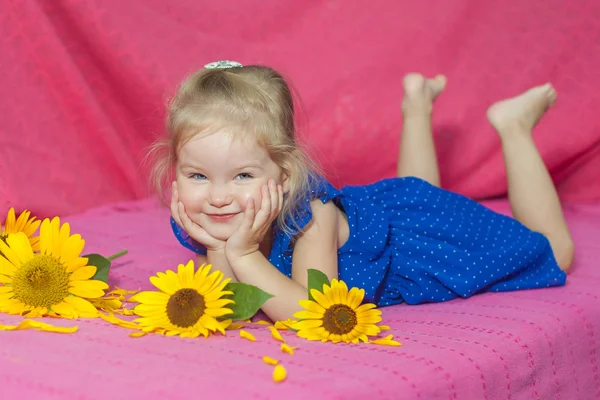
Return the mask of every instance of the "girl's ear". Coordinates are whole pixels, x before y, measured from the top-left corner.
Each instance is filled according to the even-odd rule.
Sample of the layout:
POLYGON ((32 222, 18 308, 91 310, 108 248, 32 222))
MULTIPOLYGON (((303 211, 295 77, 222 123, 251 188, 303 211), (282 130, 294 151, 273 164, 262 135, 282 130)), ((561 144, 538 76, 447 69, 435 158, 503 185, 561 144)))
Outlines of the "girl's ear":
POLYGON ((283 193, 286 194, 290 191, 290 179, 288 175, 284 173, 283 172, 283 176, 282 185, 283 193))

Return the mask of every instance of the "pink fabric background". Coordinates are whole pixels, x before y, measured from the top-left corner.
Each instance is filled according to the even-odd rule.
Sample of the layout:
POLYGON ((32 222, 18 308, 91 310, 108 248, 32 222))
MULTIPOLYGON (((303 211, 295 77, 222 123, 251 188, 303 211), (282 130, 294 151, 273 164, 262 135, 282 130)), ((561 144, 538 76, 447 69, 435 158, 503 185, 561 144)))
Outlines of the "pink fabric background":
MULTIPOLYGON (((347 400, 351 399, 462 400, 591 400, 600 398, 600 263, 600 206, 568 206, 567 215, 578 248, 576 266, 565 287, 539 290, 478 295, 466 300, 419 306, 395 306, 382 309, 384 321, 403 347, 391 347, 307 342, 288 332, 282 333, 289 344, 298 347, 294 356, 283 354, 265 326, 250 327, 258 342, 247 342, 234 330, 226 336, 192 340, 152 335, 137 339, 128 337, 129 331, 100 320, 50 320, 64 326, 79 325, 79 332, 68 335, 30 331, 0 332, 0 386, 2 399, 82 399, 91 400, 122 399, 212 399, 347 400), (279 385, 271 381, 272 368, 261 361, 263 355, 279 358, 288 370, 288 379, 279 385)), ((113 265, 109 283, 130 289, 150 289, 148 277, 189 260, 192 255, 178 244, 166 226, 169 214, 150 200, 104 206, 69 218, 74 231, 82 234, 87 244, 84 251, 110 255, 126 247, 131 252, 113 265)), ((0 314, 0 324, 15 324, 22 318, 0 314)), ((508 212, 506 202, 488 203, 495 211, 508 212)))
MULTIPOLYGON (((133 289, 149 287, 148 276, 188 260, 191 254, 177 244, 168 227, 168 212, 149 200, 122 202, 147 197, 144 150, 163 129, 164 103, 184 75, 207 62, 225 58, 272 65, 288 75, 302 96, 306 115, 305 134, 334 184, 359 184, 394 175, 400 128, 401 77, 405 72, 446 73, 451 83, 436 107, 434 126, 445 187, 479 199, 506 194, 499 142, 484 118, 488 104, 550 79, 558 87, 559 101, 534 134, 565 201, 566 214, 577 246, 576 267, 565 288, 483 295, 441 304, 384 308, 384 319, 403 346, 398 348, 310 343, 285 333, 290 344, 299 346, 295 356, 283 355, 265 328, 252 329, 259 341, 251 344, 233 333, 205 341, 150 336, 133 340, 125 330, 99 320, 51 321, 65 326, 78 325, 81 331, 71 336, 30 331, 0 332, 0 383, 2 398, 184 398, 331 399, 368 398, 397 399, 600 399, 600 300, 599 296, 600 172, 600 69, 600 2, 549 0, 483 2, 479 0, 379 1, 231 1, 3 0, 0 9, 0 216, 11 206, 31 209, 39 217, 71 214, 72 228, 87 240, 86 252, 114 253, 124 247, 131 252, 113 266, 110 283, 133 289), (264 354, 282 359, 290 378, 278 386, 270 380, 271 369, 259 360, 264 354)), ((0 324, 17 323, 21 318, 0 314, 0 324)), ((494 208, 507 213, 506 202, 487 203, 494 208)))
POLYGON ((435 131, 445 187, 478 198, 504 195, 506 188, 499 142, 485 120, 485 109, 492 101, 515 94, 535 84, 552 81, 559 91, 559 101, 534 135, 564 199, 587 200, 600 199, 600 124, 597 114, 600 107, 600 41, 600 1, 543 0, 488 2, 477 0, 383 1, 367 2, 334 0, 293 2, 240 0, 220 2, 135 0, 4 0, 0 5, 0 184, 0 215, 11 205, 30 209, 41 216, 72 214, 102 204, 148 196, 146 170, 141 164, 146 146, 163 130, 164 104, 184 75, 210 61, 227 58, 246 63, 271 64, 289 77, 302 95, 307 119, 304 130, 334 184, 361 184, 395 174, 400 125, 401 75, 414 69, 429 74, 445 72, 451 82, 436 108, 435 131))

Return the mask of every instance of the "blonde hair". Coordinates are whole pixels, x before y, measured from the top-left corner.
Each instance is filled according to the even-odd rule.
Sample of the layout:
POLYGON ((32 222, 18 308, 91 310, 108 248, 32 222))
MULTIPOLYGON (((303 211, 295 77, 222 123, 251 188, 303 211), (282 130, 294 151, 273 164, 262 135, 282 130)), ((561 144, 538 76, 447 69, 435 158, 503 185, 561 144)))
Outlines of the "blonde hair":
POLYGON ((177 153, 185 143, 198 134, 227 133, 236 138, 252 135, 268 152, 271 158, 289 178, 289 189, 277 222, 278 227, 290 235, 299 230, 296 213, 301 203, 319 181, 320 169, 297 142, 293 96, 289 85, 277 71, 265 66, 246 66, 223 69, 203 69, 194 73, 182 82, 177 93, 169 104, 166 125, 166 136, 153 144, 148 155, 154 162, 151 174, 151 182, 162 200, 166 203, 165 190, 173 179, 173 167, 177 160, 177 153))

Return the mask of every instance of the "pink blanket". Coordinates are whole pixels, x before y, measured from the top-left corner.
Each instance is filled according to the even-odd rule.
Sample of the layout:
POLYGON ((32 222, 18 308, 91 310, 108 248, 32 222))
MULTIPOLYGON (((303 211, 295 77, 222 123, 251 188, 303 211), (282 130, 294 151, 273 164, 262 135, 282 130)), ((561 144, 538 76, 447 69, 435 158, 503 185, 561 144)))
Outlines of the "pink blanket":
MULTIPOLYGON (((567 205, 567 215, 577 246, 577 261, 566 287, 528 291, 479 295, 469 299, 422 306, 395 306, 383 309, 383 318, 403 347, 319 343, 305 341, 288 332, 282 333, 289 344, 297 347, 294 355, 283 354, 265 326, 249 327, 257 338, 256 342, 245 341, 233 330, 226 335, 192 340, 151 335, 137 339, 128 337, 128 331, 99 320, 51 321, 66 326, 79 325, 79 332, 67 335, 32 331, 0 332, 0 385, 3 399, 45 398, 104 400, 110 398, 185 399, 193 398, 320 399, 505 399, 520 400, 543 399, 586 400, 600 398, 600 263, 600 206, 567 205), (279 359, 288 370, 288 379, 278 385, 271 380, 271 368, 260 359, 265 355, 279 359)), ((148 276, 186 261, 192 256, 177 243, 170 231, 167 211, 158 208, 154 201, 145 200, 102 207, 68 218, 75 232, 81 233, 86 240, 85 252, 98 252, 108 255, 127 247, 130 253, 113 266, 111 284, 131 289, 149 289, 148 276)), ((21 318, 0 314, 0 324, 15 324, 21 318)), ((487 204, 502 212, 508 211, 505 201, 487 204)))
POLYGON ((63 0, 59 1, 3 0, 0 9, 0 188, 0 216, 12 205, 47 216, 72 214, 105 203, 146 197, 146 168, 142 166, 144 150, 163 129, 164 103, 184 75, 212 60, 227 59, 272 65, 290 77, 302 96, 306 115, 303 130, 334 185, 363 183, 394 175, 401 123, 400 108, 402 74, 416 70, 428 74, 447 73, 450 85, 437 104, 434 127, 445 187, 476 198, 504 195, 506 187, 498 139, 485 120, 485 109, 490 103, 546 81, 553 81, 559 93, 559 102, 534 134, 563 198, 574 200, 600 199, 600 119, 596 116, 600 107, 600 3, 596 0, 539 0, 484 2, 480 0, 455 0, 350 2, 341 0, 284 2, 279 0, 177 1, 63 0))

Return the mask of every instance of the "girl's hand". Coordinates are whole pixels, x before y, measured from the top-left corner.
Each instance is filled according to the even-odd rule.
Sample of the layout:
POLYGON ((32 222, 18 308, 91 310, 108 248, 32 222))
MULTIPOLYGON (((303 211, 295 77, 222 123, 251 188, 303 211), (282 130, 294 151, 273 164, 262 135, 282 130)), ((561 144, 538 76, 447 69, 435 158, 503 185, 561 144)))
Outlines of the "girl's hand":
POLYGON ((183 203, 179 201, 176 181, 172 184, 172 195, 170 207, 172 216, 178 225, 184 229, 191 238, 204 245, 208 251, 223 251, 225 247, 225 242, 214 238, 207 233, 202 227, 191 220, 187 214, 183 203))
POLYGON ((227 258, 239 258, 257 251, 261 242, 268 231, 272 223, 277 217, 281 210, 283 203, 283 191, 282 186, 277 184, 271 179, 267 185, 263 185, 261 189, 261 194, 262 200, 260 210, 255 214, 255 206, 253 198, 249 198, 242 223, 237 231, 227 240, 225 249, 227 258))

